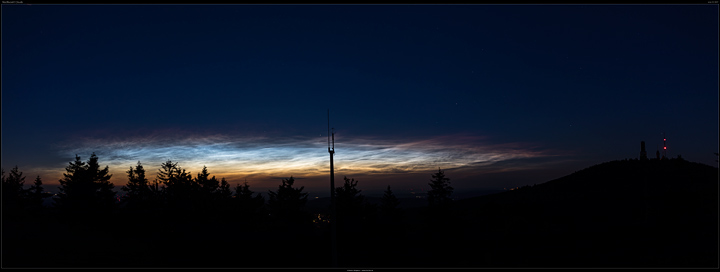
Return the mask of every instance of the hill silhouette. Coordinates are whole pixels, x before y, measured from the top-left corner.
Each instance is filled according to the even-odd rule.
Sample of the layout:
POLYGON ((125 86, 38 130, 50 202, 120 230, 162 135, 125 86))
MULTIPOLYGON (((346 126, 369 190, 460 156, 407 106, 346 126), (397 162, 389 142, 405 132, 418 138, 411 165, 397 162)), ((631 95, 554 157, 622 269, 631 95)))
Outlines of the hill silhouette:
POLYGON ((625 160, 602 163, 542 184, 460 201, 463 216, 470 232, 466 232, 467 238, 498 243, 497 251, 487 252, 488 258, 498 266, 573 267, 716 267, 718 262, 718 168, 681 159, 664 160, 625 160), (525 257, 521 259, 502 259, 511 254, 525 257), (496 233, 494 237, 488 238, 486 233, 496 233))
MULTIPOLYGON (((402 217, 379 216, 376 198, 368 198, 367 212, 359 214, 338 231, 338 265, 343 268, 482 267, 577 267, 581 268, 610 267, 650 268, 685 267, 718 267, 718 168, 681 159, 663 160, 624 160, 602 163, 544 183, 456 201, 441 212, 404 199, 400 199, 402 217)), ((168 213, 161 207, 140 212, 122 206, 110 216, 69 217, 52 209, 10 217, 3 215, 3 267, 168 267, 287 268, 330 267, 330 243, 328 226, 301 216, 294 220, 279 220, 267 212, 228 208, 212 212, 168 213)), ((328 203, 325 198, 308 201, 299 214, 325 213, 328 203)))

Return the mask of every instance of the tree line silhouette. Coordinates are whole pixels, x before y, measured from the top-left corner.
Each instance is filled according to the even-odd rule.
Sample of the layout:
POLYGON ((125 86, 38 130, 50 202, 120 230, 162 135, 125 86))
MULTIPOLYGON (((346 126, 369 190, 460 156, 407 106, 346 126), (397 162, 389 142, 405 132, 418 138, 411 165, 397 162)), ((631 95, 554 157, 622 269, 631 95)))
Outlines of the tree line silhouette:
POLYGON ((308 208, 308 193, 292 178, 282 179, 276 190, 268 190, 266 195, 252 191, 247 182, 232 187, 225 179, 212 176, 206 166, 194 176, 172 161, 162 162, 155 178, 151 180, 140 162, 126 170, 127 183, 119 189, 126 193, 118 198, 107 166, 101 168, 97 156, 93 154, 84 162, 78 155, 66 168, 53 206, 45 207, 41 203, 50 196, 38 175, 30 189, 24 189, 25 178, 16 165, 7 175, 2 170, 3 208, 3 263, 8 267, 330 267, 330 224, 337 224, 337 263, 342 267, 548 267, 667 267, 706 267, 717 262, 717 168, 689 162, 681 158, 655 161, 629 160, 603 163, 548 182, 495 194, 456 201, 451 198, 454 188, 442 168, 431 174, 426 207, 400 208, 401 201, 388 186, 379 202, 370 201, 362 193, 358 180, 346 177, 336 190, 337 218, 308 208), (50 245, 53 253, 40 256, 26 253, 36 251, 39 245, 50 245), (43 234, 52 236, 49 243, 43 234))
MULTIPOLYGON (((92 153, 85 162, 77 154, 74 161, 69 162, 60 181, 59 192, 55 195, 45 191, 39 175, 30 189, 24 189, 25 178, 16 165, 7 176, 2 169, 3 217, 12 221, 44 216, 70 226, 71 230, 64 235, 68 245, 83 240, 88 234, 80 230, 89 225, 100 225, 110 229, 121 230, 125 237, 139 241, 156 241, 160 239, 167 239, 168 248, 182 248, 180 240, 188 237, 207 238, 208 233, 213 233, 212 224, 206 228, 191 226, 200 222, 230 224, 238 231, 251 233, 274 231, 277 242, 286 245, 303 240, 291 232, 300 233, 314 239, 329 240, 328 223, 337 225, 340 257, 347 265, 353 262, 352 254, 360 254, 354 243, 369 239, 391 239, 402 235, 407 225, 398 199, 388 184, 380 203, 371 204, 358 188, 358 181, 344 176, 344 184, 335 188, 336 198, 337 218, 333 218, 328 214, 314 214, 305 207, 309 197, 303 186, 297 187, 294 178, 283 179, 276 190, 267 190, 267 197, 253 191, 248 183, 238 184, 232 189, 228 180, 211 175, 206 166, 194 176, 175 162, 169 160, 161 164, 155 177, 151 180, 143 164, 139 162, 126 171, 127 183, 120 188, 125 194, 119 197, 108 166, 102 167, 96 154, 92 153), (157 238, 142 229, 161 229, 164 238, 157 238), (46 198, 52 198, 54 205, 42 206, 46 198)), ((429 206, 447 206, 451 201, 452 189, 442 170, 438 169, 430 185, 438 188, 430 191, 429 206)), ((167 253, 168 258, 180 258, 175 254, 167 253)))
MULTIPOLYGON (((33 217, 44 216, 78 229, 80 225, 97 224, 119 229, 133 239, 154 239, 142 228, 164 230, 166 239, 184 239, 189 236, 199 238, 213 230, 196 228, 191 231, 188 226, 201 222, 212 222, 222 224, 231 224, 236 230, 249 232, 276 231, 278 239, 284 244, 303 240, 288 234, 291 230, 298 233, 315 233, 314 238, 330 239, 328 235, 328 223, 337 224, 340 256, 347 263, 352 263, 351 256, 357 253, 354 243, 377 236, 391 239, 404 231, 403 210, 399 207, 400 201, 388 185, 379 204, 371 204, 359 190, 357 180, 345 177, 343 184, 335 189, 336 197, 337 218, 333 218, 328 214, 314 214, 305 207, 309 197, 303 186, 297 187, 294 178, 283 179, 276 190, 267 190, 267 196, 253 191, 248 183, 238 184, 232 189, 228 180, 211 175, 206 166, 194 176, 174 162, 169 160, 161 164, 155 179, 149 180, 144 164, 140 162, 126 170, 127 183, 119 188, 125 193, 120 197, 116 191, 108 166, 101 167, 97 154, 93 153, 85 162, 78 156, 66 166, 60 182, 59 192, 55 195, 45 191, 39 175, 30 189, 24 189, 24 175, 16 166, 6 175, 2 169, 3 219, 20 221, 33 217), (53 205, 42 206, 47 197, 53 199, 53 205)), ((438 169, 437 177, 429 184, 438 188, 430 191, 429 206, 443 206, 451 202, 452 189, 442 170, 438 169)), ((86 234, 74 230, 65 237, 74 241, 86 234)))
MULTIPOLYGON (((88 160, 83 162, 79 155, 66 167, 60 182, 59 192, 54 199, 53 208, 62 213, 81 215, 93 214, 97 215, 110 214, 121 209, 127 212, 144 213, 161 211, 173 214, 185 214, 190 213, 211 214, 230 211, 245 214, 263 214, 267 213, 270 217, 293 221, 307 221, 308 217, 302 210, 307 201, 308 193, 303 191, 304 187, 294 188, 295 178, 283 179, 276 192, 268 190, 268 201, 261 194, 253 192, 247 182, 232 189, 225 178, 218 179, 210 174, 206 166, 194 177, 177 163, 169 160, 161 164, 156 177, 152 182, 148 179, 145 169, 141 162, 127 170, 127 183, 119 189, 126 193, 120 198, 114 190, 115 186, 110 180, 109 166, 101 167, 97 155, 93 152, 88 160)), ((358 181, 344 177, 344 185, 336 188, 338 216, 338 222, 366 220, 372 215, 381 215, 386 219, 396 217, 402 213, 398 207, 400 203, 389 185, 384 193, 380 206, 368 203, 357 187, 358 181)), ((41 178, 37 176, 33 185, 28 189, 24 189, 25 178, 16 165, 6 177, 2 169, 3 212, 10 214, 29 209, 43 209, 43 199, 54 196, 44 190, 41 178)), ((438 170, 429 184, 428 199, 430 207, 447 208, 452 202, 452 188, 442 169, 438 170)))
POLYGON ((6 178, 4 168, 2 171, 2 200, 3 214, 7 215, 15 212, 20 209, 37 210, 42 208, 43 200, 52 195, 48 192, 45 193, 40 176, 37 176, 32 186, 28 189, 24 189, 25 176, 19 170, 17 166, 12 169, 6 178))

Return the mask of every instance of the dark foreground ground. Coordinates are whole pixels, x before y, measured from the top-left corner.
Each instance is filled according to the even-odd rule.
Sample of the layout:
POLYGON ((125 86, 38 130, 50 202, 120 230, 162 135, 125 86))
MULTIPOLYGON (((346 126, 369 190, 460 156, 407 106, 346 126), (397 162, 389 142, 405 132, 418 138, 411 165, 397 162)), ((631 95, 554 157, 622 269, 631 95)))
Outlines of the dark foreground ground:
MULTIPOLYGON (((364 222, 338 229, 338 261, 341 268, 414 268, 437 267, 467 268, 502 267, 561 268, 614 268, 718 268, 718 208, 717 168, 687 163, 643 165, 636 161, 601 164, 540 185, 456 202, 452 209, 436 214, 423 207, 405 209, 399 220, 364 222)), ((276 221, 248 220, 198 215, 169 217, 160 215, 139 216, 118 214, 106 220, 89 218, 74 220, 51 214, 44 216, 3 218, 2 267, 163 267, 292 268, 331 267, 329 230, 326 224, 286 224, 276 221)))

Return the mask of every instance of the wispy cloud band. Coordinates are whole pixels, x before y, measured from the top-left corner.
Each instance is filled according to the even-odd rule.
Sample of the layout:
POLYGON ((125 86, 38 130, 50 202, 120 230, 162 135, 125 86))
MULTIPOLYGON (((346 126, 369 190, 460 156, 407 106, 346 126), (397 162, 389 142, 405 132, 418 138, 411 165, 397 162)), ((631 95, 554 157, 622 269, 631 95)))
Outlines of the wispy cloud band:
MULTIPOLYGON (((59 151, 63 156, 78 154, 84 158, 94 151, 100 158, 102 165, 109 165, 113 172, 125 171, 140 160, 153 175, 161 163, 170 160, 193 172, 199 171, 204 165, 216 176, 238 179, 255 176, 315 176, 326 175, 329 171, 329 158, 326 139, 322 137, 309 138, 297 137, 274 138, 219 135, 176 135, 162 137, 154 136, 126 138, 87 138, 60 146, 59 151)), ((335 148, 335 170, 347 174, 384 174, 434 171, 438 168, 449 169, 484 166, 511 160, 554 156, 549 152, 527 144, 515 143, 492 144, 480 137, 462 136, 448 136, 416 140, 390 140, 374 138, 344 137, 337 134, 335 148)))

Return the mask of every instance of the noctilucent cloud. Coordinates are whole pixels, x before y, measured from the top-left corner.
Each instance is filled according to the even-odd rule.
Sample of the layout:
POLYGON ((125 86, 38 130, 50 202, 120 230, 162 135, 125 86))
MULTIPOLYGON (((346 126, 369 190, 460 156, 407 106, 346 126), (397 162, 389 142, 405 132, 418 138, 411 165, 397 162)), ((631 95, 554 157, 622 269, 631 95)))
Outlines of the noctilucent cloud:
POLYGON ((355 178, 367 194, 392 186, 398 190, 425 189, 432 173, 442 167, 458 192, 480 189, 500 189, 544 182, 605 161, 639 157, 640 141, 645 141, 651 158, 663 144, 663 133, 667 134, 668 156, 717 166, 718 136, 718 10, 716 5, 4 5, 2 11, 2 167, 6 172, 17 165, 30 181, 39 174, 46 185, 55 185, 76 153, 85 161, 93 151, 114 175, 111 181, 119 187, 128 181, 124 172, 140 160, 152 179, 163 161, 172 160, 195 175, 204 165, 217 178, 225 177, 232 185, 246 181, 258 192, 278 187, 281 178, 293 177, 315 195, 327 194, 329 168, 327 112, 335 132, 335 179, 355 178))

